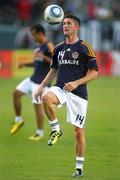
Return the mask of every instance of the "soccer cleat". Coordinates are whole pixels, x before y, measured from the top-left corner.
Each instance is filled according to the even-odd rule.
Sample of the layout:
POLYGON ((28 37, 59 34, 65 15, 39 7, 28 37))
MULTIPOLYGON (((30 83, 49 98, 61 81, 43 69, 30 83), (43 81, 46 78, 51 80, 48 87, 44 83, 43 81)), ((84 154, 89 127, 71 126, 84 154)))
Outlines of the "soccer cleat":
POLYGON ((76 168, 75 173, 73 173, 72 177, 77 178, 78 178, 83 176, 83 170, 81 169, 77 169, 76 168))
POLYGON ((55 144, 60 136, 62 136, 62 131, 52 131, 50 135, 50 137, 48 141, 48 145, 51 146, 55 144))
POLYGON ((24 121, 19 121, 21 122, 15 122, 10 132, 12 134, 16 133, 24 124, 24 121))
POLYGON ((36 134, 33 136, 29 137, 30 140, 35 141, 39 141, 43 139, 44 137, 37 134, 36 134))

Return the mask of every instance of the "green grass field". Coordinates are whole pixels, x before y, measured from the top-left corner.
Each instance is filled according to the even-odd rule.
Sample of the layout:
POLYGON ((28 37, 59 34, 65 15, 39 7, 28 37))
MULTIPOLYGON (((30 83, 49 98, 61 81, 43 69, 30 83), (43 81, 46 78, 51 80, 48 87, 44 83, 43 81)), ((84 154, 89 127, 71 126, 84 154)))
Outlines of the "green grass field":
MULTIPOLYGON (((58 109, 58 117, 60 120, 61 126, 63 130, 64 136, 59 140, 55 146, 51 147, 47 147, 47 141, 50 131, 50 129, 46 118, 45 123, 45 139, 40 142, 32 142, 27 138, 34 134, 36 125, 35 124, 35 117, 34 110, 31 103, 31 99, 27 97, 23 97, 23 116, 26 122, 22 129, 16 134, 12 136, 9 134, 14 118, 14 113, 12 105, 12 93, 15 87, 21 80, 20 78, 16 79, 0 80, 0 180, 72 180, 71 175, 73 173, 75 162, 75 145, 72 126, 66 123, 66 117, 64 108, 58 109)), ((89 105, 86 124, 86 132, 87 146, 84 170, 85 174, 84 175, 83 180, 120 180, 119 166, 120 168, 120 78, 110 78, 101 78, 89 84, 89 105)))

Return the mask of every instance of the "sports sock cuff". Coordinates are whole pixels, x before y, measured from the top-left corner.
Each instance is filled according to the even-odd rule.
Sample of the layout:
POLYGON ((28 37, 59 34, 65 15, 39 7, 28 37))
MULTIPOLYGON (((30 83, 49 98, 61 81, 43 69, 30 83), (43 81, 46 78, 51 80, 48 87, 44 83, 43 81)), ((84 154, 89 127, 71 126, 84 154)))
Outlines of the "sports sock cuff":
POLYGON ((76 169, 82 169, 83 171, 84 158, 85 157, 76 157, 76 169))
POLYGON ((43 136, 44 135, 44 131, 41 129, 37 129, 36 132, 36 134, 40 135, 38 136, 43 136))
POLYGON ((76 157, 76 160, 79 161, 84 161, 84 157, 76 157))
POLYGON ((16 123, 22 121, 22 116, 17 116, 16 115, 15 120, 16 123))
POLYGON ((57 119, 54 120, 50 121, 49 122, 49 123, 51 127, 52 131, 60 131, 60 128, 59 123, 57 119))
POLYGON ((51 122, 49 119, 49 124, 59 123, 58 122, 58 120, 56 118, 55 120, 51 120, 51 122))

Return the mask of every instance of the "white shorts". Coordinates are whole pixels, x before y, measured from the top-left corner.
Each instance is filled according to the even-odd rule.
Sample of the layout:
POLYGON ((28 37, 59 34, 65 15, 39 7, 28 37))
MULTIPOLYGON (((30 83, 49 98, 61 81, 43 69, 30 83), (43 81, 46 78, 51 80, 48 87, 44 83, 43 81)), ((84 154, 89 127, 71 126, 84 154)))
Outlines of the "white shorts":
MULTIPOLYGON (((32 98, 32 103, 37 104, 41 104, 42 102, 40 98, 39 97, 39 101, 36 101, 35 96, 34 98, 35 91, 39 84, 32 82, 30 78, 27 78, 23 80, 16 88, 18 90, 26 94, 27 95, 31 96, 32 98)), ((45 87, 43 91, 44 92, 45 92, 50 88, 46 87, 45 87)))
POLYGON ((56 95, 61 105, 66 104, 67 108, 67 122, 71 123, 72 124, 77 127, 82 128, 84 128, 85 124, 85 123, 87 108, 88 101, 84 99, 79 97, 79 96, 72 94, 74 93, 68 92, 56 86, 54 86, 48 89, 50 90, 47 91, 50 91, 56 95))

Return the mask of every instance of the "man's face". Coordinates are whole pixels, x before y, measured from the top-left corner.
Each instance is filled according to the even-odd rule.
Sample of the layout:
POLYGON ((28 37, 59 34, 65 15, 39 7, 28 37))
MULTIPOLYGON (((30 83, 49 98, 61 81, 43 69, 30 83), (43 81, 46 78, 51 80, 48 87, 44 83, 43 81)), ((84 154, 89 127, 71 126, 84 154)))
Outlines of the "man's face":
POLYGON ((32 39, 33 37, 34 42, 39 42, 41 39, 41 32, 38 32, 37 34, 36 30, 33 29, 31 33, 32 35, 32 39))
POLYGON ((73 34, 79 30, 79 26, 74 20, 69 18, 65 18, 63 21, 63 29, 64 35, 68 36, 73 34))

